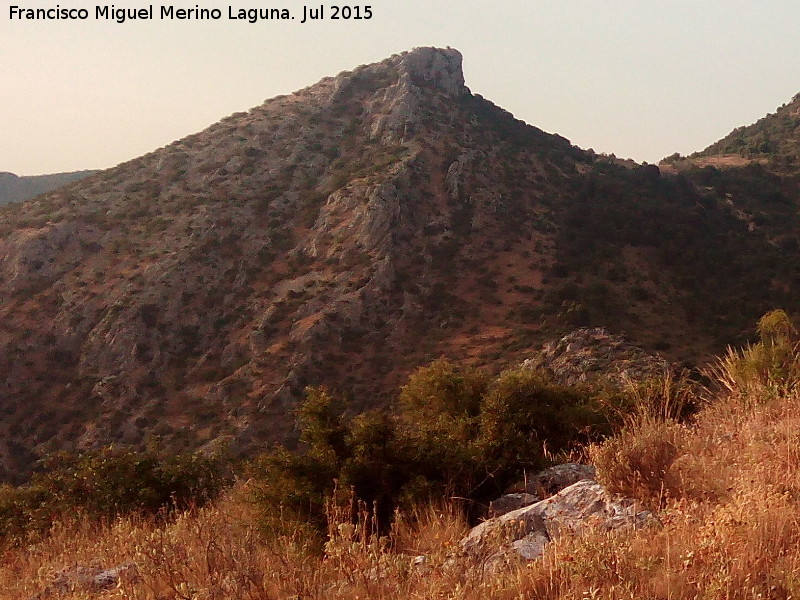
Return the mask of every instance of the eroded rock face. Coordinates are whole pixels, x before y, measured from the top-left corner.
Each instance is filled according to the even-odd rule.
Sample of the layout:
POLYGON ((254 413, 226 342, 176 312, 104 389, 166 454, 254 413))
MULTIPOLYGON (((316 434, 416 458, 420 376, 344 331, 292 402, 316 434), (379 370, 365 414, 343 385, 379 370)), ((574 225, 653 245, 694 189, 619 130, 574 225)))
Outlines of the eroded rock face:
POLYGON ((462 69, 462 56, 460 52, 450 48, 444 49, 429 47, 423 47, 415 49, 403 57, 402 63, 411 77, 415 82, 434 86, 454 95, 461 95, 469 92, 465 85, 462 69))
POLYGON ((550 498, 486 521, 473 528, 460 544, 466 552, 481 553, 498 558, 513 552, 527 560, 533 560, 541 555, 548 541, 566 533, 577 533, 590 528, 610 530, 622 527, 640 527, 655 520, 653 514, 641 508, 634 500, 611 495, 604 487, 595 481, 583 480, 569 486, 550 498))
POLYGON ((534 369, 543 369, 551 373, 557 380, 567 384, 585 383, 603 380, 620 385, 629 380, 641 380, 665 375, 670 369, 670 364, 659 355, 649 353, 629 342, 622 336, 611 334, 603 328, 583 328, 572 332, 555 341, 547 343, 537 355, 523 362, 523 367, 534 369))

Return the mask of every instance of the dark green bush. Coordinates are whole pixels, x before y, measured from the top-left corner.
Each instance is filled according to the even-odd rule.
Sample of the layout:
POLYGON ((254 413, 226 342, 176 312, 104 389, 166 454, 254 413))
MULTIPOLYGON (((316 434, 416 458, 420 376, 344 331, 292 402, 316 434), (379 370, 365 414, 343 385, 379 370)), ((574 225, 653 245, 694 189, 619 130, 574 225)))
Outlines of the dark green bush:
POLYGON ((308 522, 322 530, 325 526, 325 515, 326 500, 338 489, 347 497, 353 489, 358 498, 371 504, 378 503, 380 512, 386 517, 393 504, 390 499, 396 495, 404 481, 403 455, 398 441, 396 423, 385 413, 369 412, 347 420, 343 414, 344 405, 324 388, 307 388, 307 396, 296 412, 297 425, 301 432, 299 450, 292 451, 279 447, 255 460, 251 465, 249 474, 254 483, 255 500, 266 509, 263 515, 265 528, 279 531, 282 523, 308 522), (275 518, 275 507, 280 509, 280 519, 275 518))
POLYGON ((487 373, 471 368, 461 368, 447 360, 438 360, 412 374, 400 393, 397 420, 399 432, 410 468, 409 479, 417 481, 409 492, 412 496, 430 492, 442 494, 465 495, 482 479, 480 450, 474 442, 479 436, 481 404, 492 380, 487 373))
POLYGON ((535 469, 543 467, 548 453, 562 452, 579 442, 586 442, 591 435, 607 432, 610 421, 604 407, 595 400, 594 391, 556 384, 541 373, 526 369, 514 369, 502 373, 494 382, 483 400, 481 413, 480 436, 477 441, 484 463, 491 468, 499 488, 504 488, 524 469, 535 469))
POLYGON ((55 454, 44 460, 44 471, 35 475, 33 481, 48 490, 55 500, 68 508, 76 507, 92 515, 114 515, 138 511, 154 513, 164 508, 184 509, 191 505, 201 505, 217 495, 225 483, 219 460, 197 454, 189 454, 163 457, 151 452, 136 452, 132 450, 109 447, 95 452, 79 454, 55 454))
POLYGON ((7 486, 0 488, 0 539, 10 542, 20 542, 47 531, 56 519, 65 516, 83 515, 92 518, 110 518, 131 513, 145 513, 150 514, 202 505, 217 496, 228 483, 221 460, 196 454, 163 457, 151 452, 140 453, 130 450, 110 447, 97 451, 79 454, 58 453, 45 458, 41 471, 36 473, 28 484, 15 487, 7 486))
POLYGON ((485 372, 440 360, 417 370, 403 387, 394 412, 372 412, 346 419, 342 404, 325 389, 310 388, 306 400, 296 412, 301 442, 296 452, 281 448, 259 458, 253 469, 257 499, 265 509, 266 520, 274 524, 275 507, 280 507, 282 516, 323 525, 325 502, 337 489, 375 508, 380 522, 386 524, 394 508, 401 504, 450 496, 463 499, 468 513, 478 517, 484 504, 498 495, 526 469, 539 469, 547 463, 546 453, 568 450, 570 446, 608 428, 609 419, 590 391, 560 386, 529 370, 510 370, 493 379, 485 372))

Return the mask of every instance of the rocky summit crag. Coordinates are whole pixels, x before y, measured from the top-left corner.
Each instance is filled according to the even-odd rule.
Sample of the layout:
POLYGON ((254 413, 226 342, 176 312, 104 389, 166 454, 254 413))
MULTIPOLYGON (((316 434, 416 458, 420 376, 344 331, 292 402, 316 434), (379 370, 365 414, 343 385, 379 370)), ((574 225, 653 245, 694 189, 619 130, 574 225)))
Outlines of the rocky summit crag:
MULTIPOLYGON (((665 176, 653 165, 622 166, 522 122, 466 88, 457 50, 422 48, 347 72, 227 118, 201 132, 55 192, 0 209, 0 455, 4 478, 23 472, 44 452, 116 442, 140 447, 155 440, 171 449, 210 447, 225 441, 233 451, 247 451, 293 435, 291 412, 308 385, 326 384, 348 397, 352 411, 386 403, 413 369, 443 354, 496 369, 518 363, 543 342, 581 326, 603 326, 671 359, 696 359, 744 335, 759 315, 775 306, 797 310, 799 259, 783 252, 767 225, 754 227, 738 213, 736 192, 700 185, 685 175, 665 176)), ((774 205, 784 210, 789 196, 774 205)))

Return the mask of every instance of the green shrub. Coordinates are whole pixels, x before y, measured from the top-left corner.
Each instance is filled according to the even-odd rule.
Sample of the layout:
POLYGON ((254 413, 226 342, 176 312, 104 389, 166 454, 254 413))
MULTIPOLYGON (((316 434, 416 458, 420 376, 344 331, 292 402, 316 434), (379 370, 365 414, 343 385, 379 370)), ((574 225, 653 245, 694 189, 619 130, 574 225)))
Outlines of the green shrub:
POLYGON ((486 475, 482 469, 480 451, 475 441, 479 436, 481 404, 491 381, 488 374, 472 368, 460 368, 451 362, 441 359, 412 373, 399 395, 397 420, 408 463, 413 472, 409 473, 409 479, 415 482, 408 490, 410 496, 446 494, 469 496, 471 491, 486 475))
POLYGON ((297 523, 308 522, 322 531, 326 528, 325 511, 327 502, 337 488, 345 496, 355 494, 359 499, 375 505, 382 514, 387 515, 393 508, 392 500, 404 483, 404 461, 398 441, 395 421, 383 412, 369 412, 350 419, 344 418, 344 404, 323 388, 309 387, 305 401, 296 410, 297 425, 300 430, 300 446, 294 451, 279 447, 259 457, 250 465, 249 474, 253 481, 254 499, 262 508, 262 524, 268 533, 283 533, 284 528, 290 529, 297 523))
POLYGON ((16 487, 6 486, 0 488, 0 539, 14 544, 47 531, 55 520, 63 516, 83 515, 92 518, 113 518, 119 515, 137 512, 150 514, 202 505, 217 496, 228 482, 220 460, 195 454, 163 457, 153 453, 138 453, 131 450, 110 447, 98 451, 80 454, 57 453, 43 460, 43 469, 34 475, 30 483, 16 487))
POLYGON ((49 500, 48 490, 40 486, 34 485, 19 486, 3 485, 0 488, 0 539, 3 545, 21 545, 36 537, 35 536, 48 530, 54 521, 56 514, 49 500))
POLYGON ((567 450, 577 442, 585 442, 594 434, 608 430, 608 420, 603 407, 595 399, 592 390, 564 386, 554 383, 538 372, 522 368, 505 371, 495 380, 483 400, 481 411, 480 436, 477 441, 484 462, 491 468, 500 488, 504 487, 524 469, 537 469, 544 466, 548 454, 567 450))
POLYGON ((729 347, 725 355, 721 357, 705 373, 729 392, 749 400, 770 398, 786 394, 797 388, 800 381, 800 350, 797 330, 784 310, 777 309, 767 313, 759 320, 756 328, 760 341, 738 350, 729 347))
POLYGON ((494 380, 485 372, 439 360, 417 370, 402 389, 393 412, 371 412, 352 418, 345 417, 343 404, 322 388, 308 388, 306 400, 296 412, 301 444, 295 452, 281 447, 255 461, 252 471, 257 502, 263 507, 264 521, 273 532, 276 512, 295 521, 311 521, 324 531, 326 500, 338 490, 366 503, 385 526, 395 507, 447 497, 462 498, 471 517, 480 516, 486 503, 498 495, 526 469, 539 469, 547 463, 547 454, 570 449, 571 445, 608 429, 607 409, 587 390, 559 386, 536 373, 522 369, 506 371, 494 380))

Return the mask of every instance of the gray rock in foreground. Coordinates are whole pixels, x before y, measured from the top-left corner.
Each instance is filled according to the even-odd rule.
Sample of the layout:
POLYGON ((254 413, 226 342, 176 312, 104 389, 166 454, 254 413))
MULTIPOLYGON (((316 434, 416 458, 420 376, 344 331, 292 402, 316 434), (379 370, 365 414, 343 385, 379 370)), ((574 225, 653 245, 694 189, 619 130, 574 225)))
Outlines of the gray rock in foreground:
POLYGON ((510 492, 491 502, 489 506, 488 517, 495 518, 512 511, 538 502, 544 498, 554 495, 563 489, 582 480, 594 480, 596 476, 595 466, 576 463, 564 463, 543 470, 512 487, 510 492))
POLYGON ((548 542, 565 533, 578 533, 589 528, 609 530, 625 527, 640 527, 656 519, 651 512, 644 510, 632 499, 613 496, 599 483, 589 480, 582 480, 564 489, 552 497, 486 521, 473 528, 460 544, 467 553, 486 556, 490 562, 503 556, 515 554, 527 560, 532 560, 541 556, 548 542))

